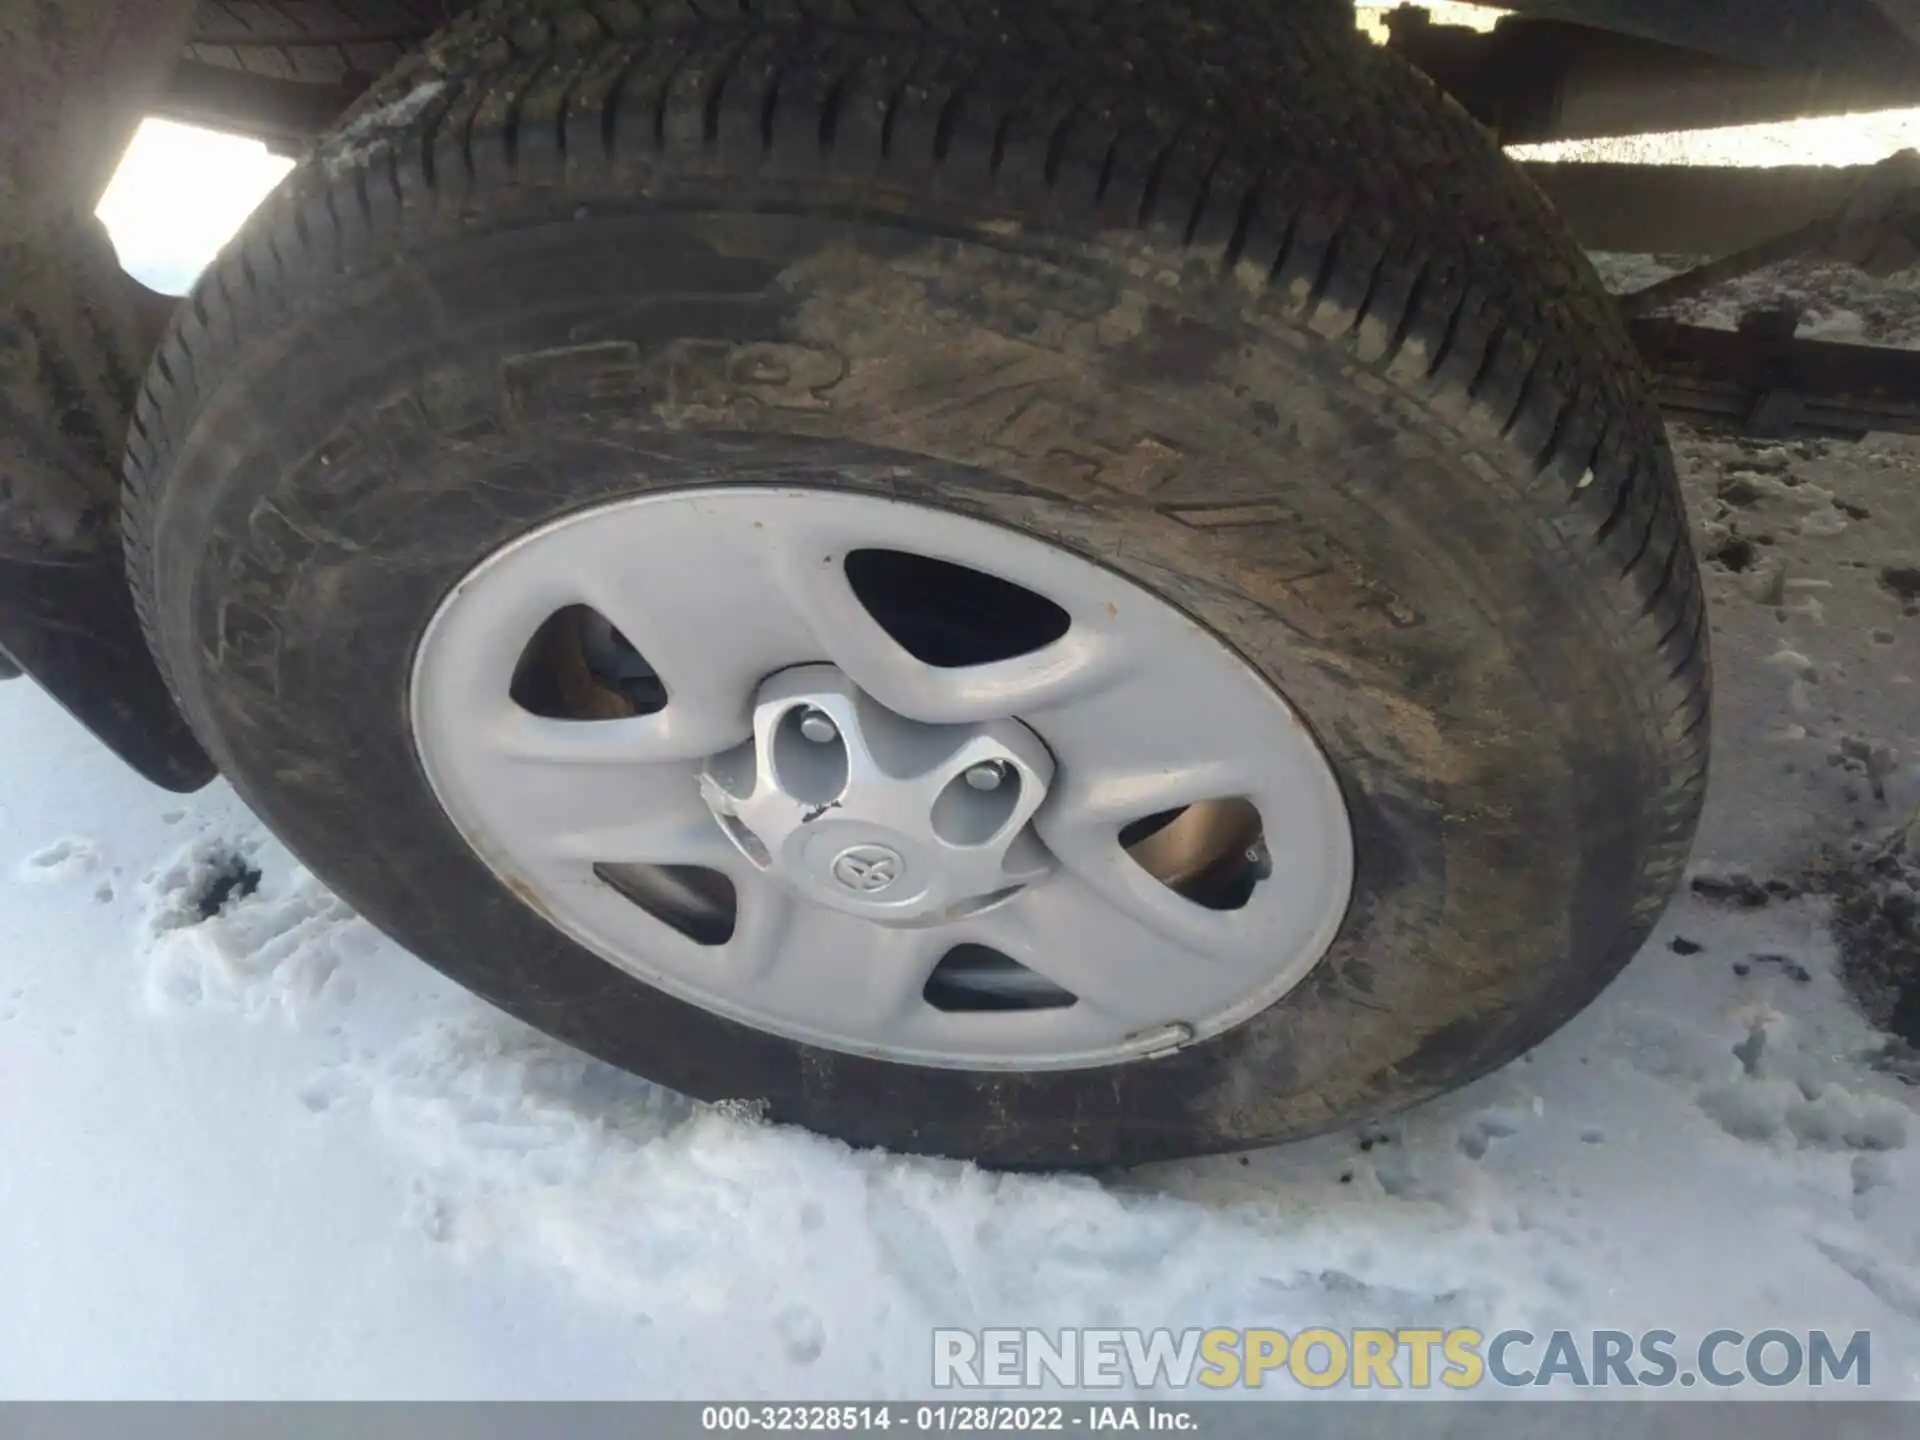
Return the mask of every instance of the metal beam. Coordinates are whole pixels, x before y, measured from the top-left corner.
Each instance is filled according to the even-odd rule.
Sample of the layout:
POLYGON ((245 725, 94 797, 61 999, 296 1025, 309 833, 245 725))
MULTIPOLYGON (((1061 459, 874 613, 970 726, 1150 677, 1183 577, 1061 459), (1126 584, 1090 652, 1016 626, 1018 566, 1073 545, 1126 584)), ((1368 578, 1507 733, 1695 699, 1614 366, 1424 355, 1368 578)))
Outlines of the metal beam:
POLYGON ((1773 67, 1743 63, 1635 36, 1555 20, 1508 17, 1488 33, 1433 23, 1425 10, 1404 7, 1386 17, 1390 47, 1424 72, 1507 144, 1614 137, 1870 111, 1920 103, 1920 52, 1891 28, 1879 64, 1821 65, 1810 51, 1786 51, 1773 67))
POLYGON ((1581 247, 1590 250, 1686 256, 1717 256, 1746 249, 1782 233, 1798 230, 1840 209, 1870 167, 1795 167, 1755 168, 1529 162, 1523 169, 1560 213, 1581 247))
POLYGON ((1920 433, 1920 353, 1872 346, 1839 344, 1756 333, 1714 330, 1654 318, 1633 322, 1629 330, 1655 376, 1658 401, 1670 419, 1773 437, 1815 437, 1857 440, 1872 432, 1920 433))
POLYGON ((1910 69, 1920 60, 1920 49, 1907 41, 1920 42, 1920 0, 1474 0, 1529 17, 1547 18, 1617 32, 1762 68, 1801 67, 1810 70, 1887 75, 1910 69))

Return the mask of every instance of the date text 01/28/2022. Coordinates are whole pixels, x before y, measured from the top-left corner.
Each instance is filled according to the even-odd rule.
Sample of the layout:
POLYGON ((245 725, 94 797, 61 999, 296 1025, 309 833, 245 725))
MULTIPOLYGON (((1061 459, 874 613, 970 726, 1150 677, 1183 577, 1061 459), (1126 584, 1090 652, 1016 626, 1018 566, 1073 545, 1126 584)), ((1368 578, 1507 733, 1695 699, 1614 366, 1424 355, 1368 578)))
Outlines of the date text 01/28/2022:
POLYGON ((1066 1406, 1055 1404, 988 1404, 959 1402, 926 1404, 839 1404, 712 1405, 701 1408, 701 1429, 706 1432, 779 1432, 858 1433, 893 1431, 998 1434, 1012 1432, 1123 1431, 1191 1432, 1198 1428, 1193 1414, 1177 1407, 1107 1404, 1066 1406))

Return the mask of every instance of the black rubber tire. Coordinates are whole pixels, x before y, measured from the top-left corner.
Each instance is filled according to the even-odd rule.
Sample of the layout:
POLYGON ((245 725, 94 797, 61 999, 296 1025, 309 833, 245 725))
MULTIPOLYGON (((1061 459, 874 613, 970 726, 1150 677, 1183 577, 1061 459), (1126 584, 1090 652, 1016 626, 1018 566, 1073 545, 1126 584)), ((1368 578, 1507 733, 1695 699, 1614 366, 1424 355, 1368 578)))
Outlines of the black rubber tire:
POLYGON ((474 6, 474 0, 201 0, 190 32, 186 58, 199 63, 273 79, 334 87, 374 80, 449 21, 474 6))
POLYGON ((547 3, 457 25, 370 97, 210 269, 155 360, 130 446, 126 506, 132 579, 154 645, 195 728, 248 802, 352 904, 446 973, 545 1031, 694 1096, 762 1101, 771 1115, 861 1142, 1030 1165, 1122 1162, 1268 1143, 1391 1111, 1512 1060, 1588 1003, 1637 949, 1681 874, 1706 771, 1709 687, 1702 595, 1660 420, 1613 308, 1543 202, 1462 111, 1352 32, 1342 7, 1035 0, 1002 6, 899 0, 547 3), (1016 526, 1103 561, 1189 611, 1269 675, 1309 717, 1338 770, 1357 834, 1357 890, 1340 939, 1307 981, 1257 1018, 1166 1058, 1099 1070, 1011 1075, 914 1068, 809 1048, 745 1029, 656 992, 567 941, 493 878, 453 832, 424 782, 403 717, 415 639, 455 580, 513 535, 607 497, 746 476, 885 490, 1016 526))

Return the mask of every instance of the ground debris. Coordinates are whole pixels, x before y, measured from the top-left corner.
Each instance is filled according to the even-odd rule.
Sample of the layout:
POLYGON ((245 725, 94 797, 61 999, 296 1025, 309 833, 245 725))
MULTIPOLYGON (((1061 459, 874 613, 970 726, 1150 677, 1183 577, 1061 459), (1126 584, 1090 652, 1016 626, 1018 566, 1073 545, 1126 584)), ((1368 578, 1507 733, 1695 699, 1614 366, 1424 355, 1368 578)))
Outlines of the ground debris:
POLYGON ((231 853, 218 858, 202 879, 192 902, 200 920, 210 920, 223 911, 229 904, 252 895, 259 887, 262 877, 260 869, 238 853, 231 853))
POLYGON ((1743 872, 1731 872, 1725 875, 1703 874, 1695 876, 1690 883, 1691 893, 1711 903, 1735 906, 1746 909, 1757 909, 1768 905, 1777 895, 1770 888, 1743 872))
POLYGON ((1809 891, 1831 899, 1832 928, 1839 951, 1843 981, 1869 1021, 1893 1038, 1888 1051, 1875 1063, 1910 1083, 1920 1083, 1920 918, 1920 859, 1915 853, 1920 814, 1915 814, 1876 845, 1855 854, 1828 854, 1811 867, 1805 880, 1809 891))

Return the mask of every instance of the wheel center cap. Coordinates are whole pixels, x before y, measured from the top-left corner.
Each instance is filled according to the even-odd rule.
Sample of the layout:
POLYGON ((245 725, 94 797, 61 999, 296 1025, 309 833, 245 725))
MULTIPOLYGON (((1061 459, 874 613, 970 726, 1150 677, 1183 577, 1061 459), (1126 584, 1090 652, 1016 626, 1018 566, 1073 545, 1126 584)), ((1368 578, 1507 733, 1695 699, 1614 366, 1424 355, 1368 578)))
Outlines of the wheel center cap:
POLYGON ((936 923, 995 905, 1047 873, 1051 859, 1028 827, 1054 776, 1053 759, 1036 735, 1016 720, 998 720, 972 725, 934 725, 909 720, 878 705, 834 666, 815 665, 779 672, 756 694, 752 740, 708 761, 701 776, 702 794, 720 825, 747 860, 808 899, 897 926, 936 923))
POLYGON ((885 845, 867 844, 846 848, 835 858, 831 870, 832 878, 847 889, 861 895, 876 895, 892 886, 901 877, 905 859, 895 850, 885 845))

